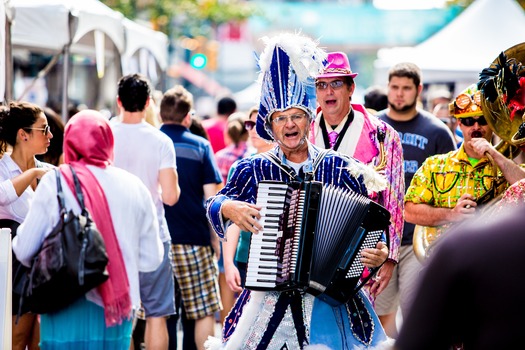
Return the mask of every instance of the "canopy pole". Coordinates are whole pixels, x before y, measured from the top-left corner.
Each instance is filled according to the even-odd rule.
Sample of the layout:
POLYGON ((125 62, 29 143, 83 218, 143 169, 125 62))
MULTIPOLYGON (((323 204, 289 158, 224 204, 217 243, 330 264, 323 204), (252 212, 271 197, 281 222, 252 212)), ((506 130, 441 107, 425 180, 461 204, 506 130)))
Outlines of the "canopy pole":
POLYGON ((62 100, 61 117, 64 124, 67 123, 69 115, 68 114, 68 84, 70 53, 70 46, 69 44, 64 47, 63 58, 62 94, 62 100))
POLYGON ((13 9, 9 5, 9 1, 4 2, 6 7, 5 9, 6 13, 5 32, 5 63, 6 67, 5 74, 5 87, 4 96, 1 96, 3 101, 9 101, 13 99, 13 87, 14 79, 13 74, 14 68, 12 51, 11 28, 14 16, 13 9))

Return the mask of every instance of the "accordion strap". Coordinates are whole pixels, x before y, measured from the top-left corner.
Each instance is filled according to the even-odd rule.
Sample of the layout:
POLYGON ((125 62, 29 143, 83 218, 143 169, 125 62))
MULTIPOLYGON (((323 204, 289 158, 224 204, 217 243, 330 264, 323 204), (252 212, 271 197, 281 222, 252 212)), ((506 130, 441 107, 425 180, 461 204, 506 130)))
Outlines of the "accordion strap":
POLYGON ((296 178, 297 176, 291 167, 285 164, 274 154, 272 150, 264 152, 260 154, 262 155, 261 156, 266 159, 273 163, 286 173, 292 178, 296 178))
POLYGON ((275 311, 270 318, 268 326, 264 333, 260 342, 256 349, 259 350, 266 350, 276 331, 282 321, 289 306, 292 314, 292 316, 297 334, 297 338, 302 350, 304 344, 308 344, 308 340, 306 337, 306 329, 303 315, 302 296, 300 292, 296 291, 281 292, 275 306, 275 311))
MULTIPOLYGON (((273 149, 260 154, 262 157, 272 162, 292 178, 297 180, 298 176, 291 167, 286 164, 282 163, 281 159, 274 154, 273 149)), ((317 168, 321 163, 327 153, 331 151, 330 149, 324 149, 319 152, 312 165, 312 175, 315 174, 317 168)))

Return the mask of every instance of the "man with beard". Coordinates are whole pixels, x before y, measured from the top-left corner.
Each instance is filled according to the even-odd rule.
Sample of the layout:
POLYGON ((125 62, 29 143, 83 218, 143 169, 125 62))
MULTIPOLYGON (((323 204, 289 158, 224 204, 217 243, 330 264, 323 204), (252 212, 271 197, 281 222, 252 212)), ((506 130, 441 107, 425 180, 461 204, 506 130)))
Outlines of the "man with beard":
POLYGON ((371 198, 389 210, 391 214, 391 224, 389 228, 389 236, 390 242, 389 257, 376 276, 367 286, 371 299, 382 292, 389 282, 395 265, 398 261, 400 242, 403 229, 403 207, 405 186, 402 163, 403 149, 397 132, 389 125, 373 116, 363 105, 351 103, 351 99, 355 89, 354 79, 359 73, 352 72, 347 55, 341 52, 328 53, 327 62, 322 72, 316 77, 316 98, 319 106, 315 120, 311 125, 311 141, 317 146, 334 150, 353 157, 379 171, 384 175, 387 181, 387 188, 382 191, 371 194, 371 198))
MULTIPOLYGON (((402 143, 404 163, 403 161, 405 186, 409 186, 414 175, 423 162, 430 156, 447 152, 456 149, 454 137, 446 125, 430 113, 417 108, 417 102, 422 90, 421 71, 417 65, 405 62, 394 65, 389 71, 387 91, 389 108, 378 114, 378 118, 392 126, 399 134, 402 143)), ((394 268, 391 280, 384 292, 377 298, 375 308, 389 337, 395 337, 397 333, 395 321, 397 308, 401 305, 401 311, 405 316, 414 291, 415 278, 421 267, 420 263, 414 254, 412 247, 414 225, 405 221, 402 237, 398 263, 394 268)))

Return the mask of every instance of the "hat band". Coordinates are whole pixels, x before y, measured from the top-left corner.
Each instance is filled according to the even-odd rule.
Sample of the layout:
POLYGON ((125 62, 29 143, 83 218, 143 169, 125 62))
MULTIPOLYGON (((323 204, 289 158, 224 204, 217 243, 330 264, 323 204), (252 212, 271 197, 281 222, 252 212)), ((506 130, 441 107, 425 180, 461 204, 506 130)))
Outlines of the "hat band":
POLYGON ((324 74, 331 73, 336 73, 349 74, 353 74, 352 71, 344 68, 327 68, 324 72, 324 74))

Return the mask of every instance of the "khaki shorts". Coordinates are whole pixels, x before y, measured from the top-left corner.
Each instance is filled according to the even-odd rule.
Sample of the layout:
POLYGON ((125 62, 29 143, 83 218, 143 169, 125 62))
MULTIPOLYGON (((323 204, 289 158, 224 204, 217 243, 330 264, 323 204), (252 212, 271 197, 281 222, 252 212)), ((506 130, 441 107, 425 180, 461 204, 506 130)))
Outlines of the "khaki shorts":
POLYGON ((417 286, 419 273, 423 267, 414 254, 412 245, 405 245, 400 247, 399 254, 399 262, 395 267, 393 271, 392 276, 387 287, 375 300, 375 307, 376 313, 380 316, 389 314, 395 312, 400 305, 401 309, 403 315, 407 315, 408 309, 415 295, 415 290, 417 286))

